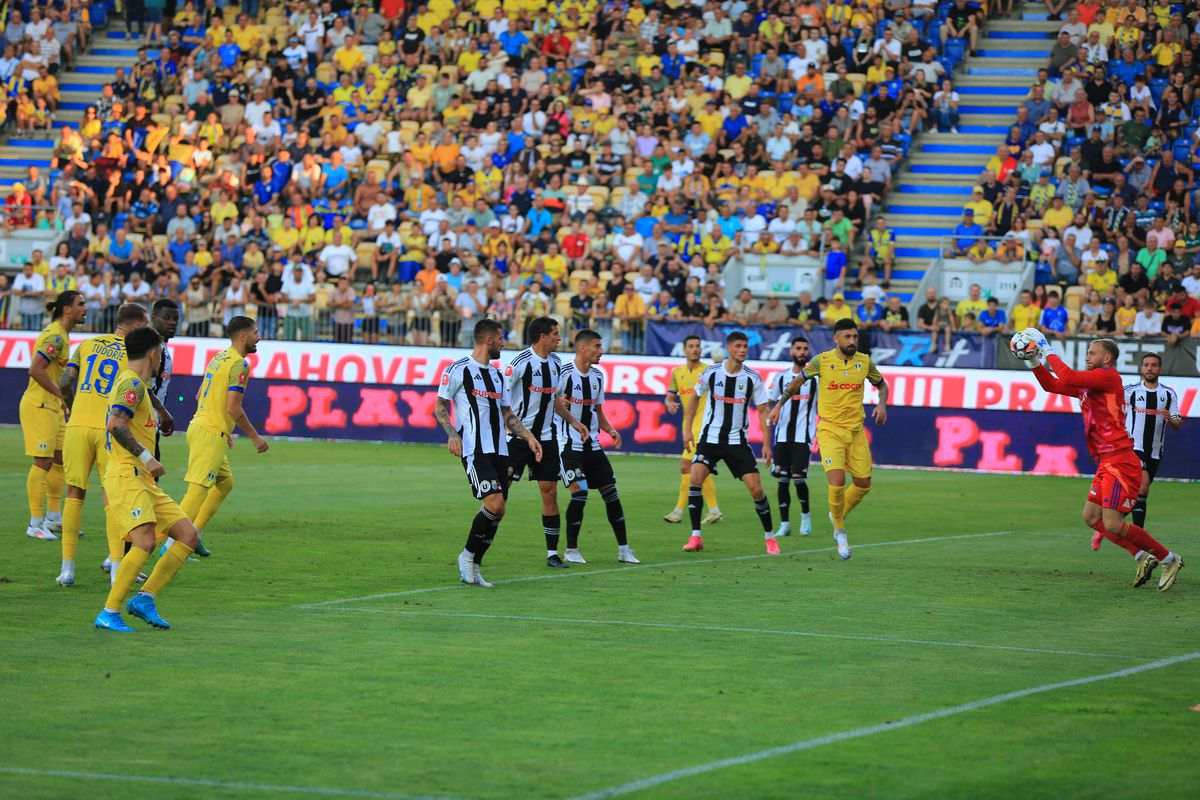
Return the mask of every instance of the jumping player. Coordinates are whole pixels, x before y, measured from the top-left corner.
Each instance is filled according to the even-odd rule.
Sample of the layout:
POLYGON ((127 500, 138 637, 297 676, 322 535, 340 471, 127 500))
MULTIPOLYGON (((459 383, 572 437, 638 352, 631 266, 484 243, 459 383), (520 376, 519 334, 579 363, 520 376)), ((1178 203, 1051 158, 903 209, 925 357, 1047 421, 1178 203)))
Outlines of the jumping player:
POLYGON ((604 414, 604 374, 597 366, 603 354, 603 343, 600 334, 587 329, 577 332, 574 340, 575 358, 562 374, 559 391, 570 415, 563 420, 572 422, 562 430, 561 472, 563 481, 571 495, 566 517, 567 527, 567 546, 564 558, 569 563, 586 564, 578 548, 578 541, 590 488, 598 491, 605 505, 608 519, 618 545, 618 562, 640 564, 627 541, 626 521, 616 485, 616 480, 610 461, 598 441, 601 429, 613 438, 617 449, 621 447, 621 436, 604 414))
POLYGON ((689 509, 693 532, 682 550, 692 552, 704 549, 701 532, 702 484, 710 475, 716 473, 718 464, 723 461, 735 478, 743 482, 753 499, 755 510, 763 527, 767 554, 780 554, 773 527, 769 502, 762 488, 755 457, 749 443, 748 431, 750 403, 755 404, 763 436, 762 453, 765 463, 770 466, 772 455, 768 422, 767 391, 761 376, 744 364, 748 354, 748 337, 740 331, 732 331, 726 338, 727 359, 706 369, 695 384, 696 399, 710 396, 698 437, 692 431, 698 403, 686 404, 684 422, 685 450, 695 444, 695 456, 691 467, 689 491, 689 509))
POLYGON ((857 350, 858 330, 854 320, 842 319, 834 325, 834 348, 817 355, 782 392, 781 403, 771 412, 771 422, 776 423, 780 417, 782 404, 799 391, 809 378, 817 376, 819 387, 817 437, 822 461, 828 480, 830 515, 839 556, 849 560, 851 552, 845 527, 845 519, 871 489, 872 459, 864 427, 865 413, 863 401, 866 384, 870 383, 878 389, 879 396, 873 415, 876 425, 884 425, 887 419, 888 385, 868 356, 857 350), (846 472, 851 475, 852 485, 846 488, 846 472))
POLYGON ((1083 522, 1106 538, 1130 552, 1137 560, 1134 587, 1145 584, 1160 564, 1163 568, 1158 587, 1161 592, 1170 589, 1184 565, 1182 558, 1162 545, 1139 525, 1125 522, 1124 518, 1133 508, 1142 483, 1142 465, 1134 451, 1134 442, 1126 431, 1124 409, 1125 389, 1114 367, 1119 355, 1118 345, 1112 339, 1097 339, 1090 343, 1085 359, 1086 370, 1074 371, 1054 352, 1045 336, 1034 327, 1024 331, 1038 346, 1041 353, 1027 362, 1045 391, 1080 398, 1088 449, 1098 466, 1083 512, 1083 522))
POLYGON ((500 372, 490 361, 499 358, 504 339, 504 330, 496 320, 483 319, 476 324, 473 334, 474 347, 470 356, 457 360, 447 368, 440 379, 435 417, 447 435, 449 452, 461 460, 474 496, 482 504, 473 521, 463 550, 457 560, 460 580, 466 584, 489 588, 493 585, 484 579, 479 568, 504 515, 508 486, 506 461, 508 454, 505 430, 526 442, 536 463, 544 457, 540 443, 512 411, 507 387, 500 372), (452 402, 458 426, 451 420, 450 407, 452 402))
MULTIPOLYGON (((696 437, 699 433, 699 427, 703 420, 705 399, 695 400, 694 389, 699 376, 708 366, 701 361, 702 339, 695 334, 685 338, 683 345, 686 362, 672 371, 664 405, 668 413, 675 414, 684 405, 690 402, 699 402, 695 413, 692 434, 696 437)), ((676 508, 663 517, 666 522, 674 524, 682 521, 683 509, 687 506, 690 481, 691 464, 695 454, 694 449, 684 449, 680 460, 681 476, 676 508)), ((715 484, 710 475, 702 485, 704 500, 709 510, 702 522, 706 525, 718 523, 724 518, 718 506, 715 484)))
POLYGON ((790 369, 779 372, 772 378, 768 394, 773 410, 776 405, 782 405, 779 421, 775 427, 773 452, 774 458, 773 472, 778 482, 777 494, 781 524, 776 536, 787 536, 791 534, 789 518, 791 488, 793 484, 801 507, 800 535, 808 536, 812 529, 808 488, 806 480, 811 458, 811 448, 816 434, 818 385, 816 376, 807 378, 799 391, 791 396, 789 401, 781 404, 780 399, 786 386, 801 375, 809 359, 809 343, 803 336, 792 339, 790 351, 793 363, 790 369))

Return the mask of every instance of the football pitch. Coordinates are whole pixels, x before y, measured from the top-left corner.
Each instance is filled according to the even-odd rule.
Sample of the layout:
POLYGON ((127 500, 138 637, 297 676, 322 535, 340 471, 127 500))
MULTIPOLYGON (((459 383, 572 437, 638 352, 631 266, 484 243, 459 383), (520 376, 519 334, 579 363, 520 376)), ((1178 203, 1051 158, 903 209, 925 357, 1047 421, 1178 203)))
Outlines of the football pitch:
MULTIPOLYGON (((483 572, 496 586, 491 591, 459 585, 454 561, 476 508, 459 464, 442 448, 275 440, 265 456, 240 439, 231 454, 236 488, 205 534, 214 557, 186 566, 159 602, 173 629, 115 636, 91 628, 107 586, 97 480, 87 503, 76 587, 56 589, 59 545, 26 539, 25 459, 18 430, 0 430, 0 611, 0 798, 572 798, 1117 798, 1194 796, 1200 771, 1200 548, 1195 484, 1155 485, 1147 528, 1190 560, 1174 590, 1132 589, 1133 560, 1111 544, 1094 554, 1079 518, 1086 480, 879 470, 875 489, 848 520, 854 558, 838 561, 825 514, 824 474, 813 469, 814 533, 781 540, 783 557, 768 558, 747 492, 724 473, 717 478, 725 522, 706 530, 703 553, 682 553, 687 526, 663 523, 678 490, 678 461, 638 456, 613 459, 639 567, 620 565, 601 501, 592 495, 580 542, 589 565, 547 570, 536 489, 518 483, 483 572)), ((176 435, 165 446, 168 492, 183 496, 184 441, 176 435)))

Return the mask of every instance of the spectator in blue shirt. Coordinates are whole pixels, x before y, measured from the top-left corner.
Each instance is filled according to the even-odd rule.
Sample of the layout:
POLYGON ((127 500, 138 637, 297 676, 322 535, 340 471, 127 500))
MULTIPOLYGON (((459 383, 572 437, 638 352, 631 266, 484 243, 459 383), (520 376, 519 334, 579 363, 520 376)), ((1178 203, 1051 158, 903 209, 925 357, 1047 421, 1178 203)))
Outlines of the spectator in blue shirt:
POLYGON ((218 53, 222 66, 226 69, 234 69, 242 52, 241 49, 234 40, 232 30, 226 30, 224 41, 218 49, 218 53))
POLYGON ((522 31, 518 29, 516 21, 510 20, 508 30, 498 35, 497 39, 505 53, 512 59, 521 60, 524 54, 525 48, 529 45, 530 41, 522 31))
POLYGON ((951 247, 946 253, 946 257, 964 257, 969 249, 974 245, 977 240, 985 235, 983 227, 974 221, 974 210, 964 209, 963 221, 953 229, 954 240, 951 247))
POLYGON ((544 200, 539 194, 534 201, 534 205, 526 215, 530 225, 528 237, 532 239, 538 237, 542 230, 552 225, 553 217, 550 211, 544 207, 544 200))
POLYGON ((1007 317, 1005 311, 999 308, 999 300, 995 297, 989 297, 987 301, 987 308, 981 312, 978 318, 979 332, 985 335, 991 335, 1005 330, 1007 326, 1007 317))
POLYGON ((194 245, 187 238, 185 229, 178 226, 175 230, 175 235, 168 243, 167 248, 173 262, 177 268, 182 268, 186 262, 186 257, 189 252, 194 252, 194 245))
POLYGON ((735 238, 736 234, 742 230, 743 226, 741 221, 737 216, 733 215, 729 204, 725 204, 721 210, 721 214, 717 221, 721 228, 723 234, 732 241, 735 238))
POLYGON ((844 289, 848 263, 846 254, 842 250, 841 241, 835 236, 829 240, 829 250, 826 256, 826 282, 838 290, 844 289))
POLYGON ((349 179, 349 172, 345 166, 340 152, 334 151, 331 155, 330 162, 322 166, 322 170, 325 193, 332 197, 340 197, 345 194, 349 179))
POLYGON ((1040 316, 1038 328, 1048 336, 1052 336, 1061 341, 1067 339, 1068 315, 1067 310, 1059 305, 1060 297, 1057 291, 1052 290, 1047 293, 1047 304, 1040 316))
POLYGON ((741 112, 739 105, 731 105, 729 115, 722 124, 722 136, 724 144, 728 145, 738 138, 742 131, 748 127, 749 122, 741 112))

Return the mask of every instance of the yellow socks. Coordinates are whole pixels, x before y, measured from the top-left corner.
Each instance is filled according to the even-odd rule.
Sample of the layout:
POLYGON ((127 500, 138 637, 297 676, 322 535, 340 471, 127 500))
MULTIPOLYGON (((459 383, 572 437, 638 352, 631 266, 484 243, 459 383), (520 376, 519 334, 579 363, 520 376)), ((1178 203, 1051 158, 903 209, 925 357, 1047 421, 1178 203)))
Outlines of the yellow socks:
POLYGON ((146 563, 149 557, 149 553, 135 546, 120 561, 119 567, 113 566, 117 571, 116 577, 112 584, 104 607, 106 611, 119 612, 124 601, 134 583, 137 576, 146 563))
POLYGON ((81 525, 84 500, 79 498, 66 497, 63 509, 63 524, 61 540, 62 560, 71 562, 75 560, 81 525))
POLYGON ((690 483, 690 474, 681 474, 680 483, 680 488, 675 508, 685 510, 688 508, 688 499, 690 483))
POLYGON ((201 484, 189 483, 187 491, 184 497, 180 503, 180 507, 190 520, 194 523, 207 496, 209 489, 201 484))
POLYGON ((61 511, 65 484, 65 475, 63 465, 58 463, 53 463, 47 474, 46 492, 47 512, 51 513, 61 511))
POLYGON ((845 486, 836 486, 830 485, 828 488, 828 494, 829 504, 835 530, 843 530, 845 525, 844 520, 845 509, 846 491, 845 486))
POLYGON ((190 517, 195 527, 202 530, 212 518, 220 507, 225 498, 231 493, 233 486, 232 477, 216 483, 208 492, 206 497, 196 516, 190 517))
POLYGON ((120 521, 116 519, 112 505, 105 505, 106 535, 109 551, 109 560, 115 564, 123 558, 124 552, 124 536, 126 532, 121 530, 120 521))
POLYGON ((160 557, 153 571, 143 586, 142 591, 156 597, 159 593, 171 580, 194 551, 189 547, 176 540, 160 557))
POLYGON ((31 519, 39 522, 44 518, 47 489, 47 471, 32 465, 27 477, 27 493, 31 519))
POLYGON ((852 484, 846 489, 843 512, 843 517, 848 516, 850 513, 862 500, 870 492, 870 487, 862 488, 856 485, 852 484))
POLYGON ((703 497, 707 506, 710 511, 718 509, 717 495, 713 479, 711 473, 705 480, 702 486, 703 497))

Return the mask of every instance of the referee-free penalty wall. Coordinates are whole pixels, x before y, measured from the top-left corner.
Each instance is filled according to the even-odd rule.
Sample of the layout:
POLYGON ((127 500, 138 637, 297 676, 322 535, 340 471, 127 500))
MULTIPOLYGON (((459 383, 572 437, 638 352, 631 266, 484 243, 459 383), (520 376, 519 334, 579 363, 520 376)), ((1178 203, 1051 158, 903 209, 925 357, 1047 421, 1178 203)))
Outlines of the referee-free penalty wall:
MULTIPOLYGON (((882 366, 881 370, 891 387, 889 422, 882 428, 866 423, 876 463, 880 465, 1073 475, 1093 472, 1094 464, 1087 453, 1077 401, 1043 392, 1029 371, 882 366)), ((251 379, 244 404, 263 434, 320 439, 351 439, 413 443, 442 443, 445 438, 433 416, 437 385, 444 368, 468 351, 453 349, 262 341, 251 360, 251 379)), ((605 355, 600 365, 606 376, 606 414, 622 434, 625 452, 674 455, 680 452, 682 413, 669 414, 662 403, 671 370, 681 362, 675 358, 605 355)), ((1200 480, 1200 423, 1200 378, 1169 378, 1162 381, 1176 390, 1185 422, 1181 432, 1169 431, 1160 477, 1200 480)), ((191 418, 198 380, 210 358, 228 346, 224 339, 177 338, 171 342, 175 374, 167 404, 181 430, 191 418)), ((35 333, 0 331, 0 424, 18 425, 18 403, 26 385, 35 333)), ((768 381, 786 362, 750 362, 768 381)), ((867 405, 875 402, 876 390, 867 386, 867 405)), ((72 348, 91 334, 72 335, 72 348)), ((517 354, 506 350, 501 357, 501 366, 517 354)), ((752 441, 762 439, 756 425, 751 425, 752 441)))

